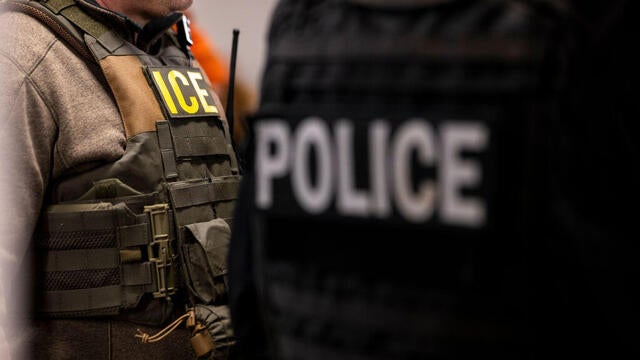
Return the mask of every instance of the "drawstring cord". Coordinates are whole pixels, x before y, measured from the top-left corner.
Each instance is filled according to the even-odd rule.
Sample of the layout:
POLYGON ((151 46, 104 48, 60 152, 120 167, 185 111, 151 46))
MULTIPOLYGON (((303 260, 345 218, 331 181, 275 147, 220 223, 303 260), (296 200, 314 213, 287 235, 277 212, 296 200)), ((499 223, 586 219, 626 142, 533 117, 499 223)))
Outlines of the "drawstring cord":
POLYGON ((140 339, 142 344, 146 344, 158 342, 165 338, 186 320, 186 329, 192 329, 192 335, 190 341, 197 358, 199 358, 210 353, 214 350, 215 345, 211 336, 206 326, 196 321, 195 310, 192 308, 187 311, 187 313, 181 316, 159 332, 152 336, 138 329, 135 337, 140 339))
POLYGON ((162 340, 173 332, 182 322, 186 320, 195 322, 195 314, 192 309, 185 314, 180 317, 163 329, 154 335, 151 336, 138 328, 135 337, 140 339, 143 344, 153 343, 158 342, 162 340))

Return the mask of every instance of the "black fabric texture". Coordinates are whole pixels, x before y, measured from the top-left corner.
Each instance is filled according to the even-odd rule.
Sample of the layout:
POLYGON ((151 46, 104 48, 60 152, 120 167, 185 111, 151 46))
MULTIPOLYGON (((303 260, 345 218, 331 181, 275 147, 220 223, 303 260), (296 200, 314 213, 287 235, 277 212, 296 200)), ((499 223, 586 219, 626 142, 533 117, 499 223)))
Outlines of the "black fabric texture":
MULTIPOLYGON (((633 87, 637 80, 637 56, 632 49, 635 3, 628 1, 587 3, 575 1, 446 1, 396 8, 367 5, 368 1, 283 1, 279 3, 272 17, 259 113, 254 120, 284 119, 293 130, 303 116, 320 116, 331 127, 333 119, 344 118, 365 122, 381 118, 399 122, 410 116, 423 116, 438 125, 437 117, 491 118, 491 150, 487 154, 484 180, 491 185, 489 219, 483 230, 462 231, 433 226, 355 219, 334 214, 310 216, 293 203, 282 204, 284 191, 276 192, 273 209, 260 211, 255 208, 255 132, 247 147, 247 166, 236 212, 229 260, 231 309, 241 350, 251 356, 278 359, 402 359, 491 357, 501 359, 543 359, 561 356, 610 356, 637 352, 632 339, 638 335, 635 282, 639 274, 633 258, 639 249, 628 234, 634 234, 634 213, 626 205, 638 202, 637 148, 631 136, 637 129, 633 87)), ((357 156, 366 156, 368 148, 357 148, 357 156)))

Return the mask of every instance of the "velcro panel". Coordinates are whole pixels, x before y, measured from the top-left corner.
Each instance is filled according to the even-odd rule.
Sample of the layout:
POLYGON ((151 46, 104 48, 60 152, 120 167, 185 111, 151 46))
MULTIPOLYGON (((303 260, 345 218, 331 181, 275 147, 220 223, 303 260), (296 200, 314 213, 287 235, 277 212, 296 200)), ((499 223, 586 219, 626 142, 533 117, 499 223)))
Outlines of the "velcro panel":
POLYGON ((165 119, 161 109, 152 90, 149 86, 142 69, 142 64, 138 58, 134 56, 110 56, 100 60, 100 65, 116 100, 124 125, 127 139, 143 132, 152 131, 156 130, 155 122, 165 119))
POLYGON ((176 157, 180 158, 198 156, 229 155, 225 136, 221 126, 220 119, 210 117, 206 119, 186 121, 182 120, 171 120, 169 121, 176 157))

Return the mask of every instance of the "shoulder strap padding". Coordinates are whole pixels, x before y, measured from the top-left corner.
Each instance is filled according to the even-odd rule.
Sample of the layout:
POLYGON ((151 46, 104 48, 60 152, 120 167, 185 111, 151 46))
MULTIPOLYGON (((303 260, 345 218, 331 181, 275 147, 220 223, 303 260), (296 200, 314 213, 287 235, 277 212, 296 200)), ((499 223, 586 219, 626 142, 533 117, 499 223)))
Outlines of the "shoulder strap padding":
POLYGON ((74 0, 50 0, 42 4, 56 15, 62 16, 85 33, 93 37, 105 48, 110 52, 114 51, 125 42, 116 35, 106 26, 89 15, 82 9, 78 6, 74 0))

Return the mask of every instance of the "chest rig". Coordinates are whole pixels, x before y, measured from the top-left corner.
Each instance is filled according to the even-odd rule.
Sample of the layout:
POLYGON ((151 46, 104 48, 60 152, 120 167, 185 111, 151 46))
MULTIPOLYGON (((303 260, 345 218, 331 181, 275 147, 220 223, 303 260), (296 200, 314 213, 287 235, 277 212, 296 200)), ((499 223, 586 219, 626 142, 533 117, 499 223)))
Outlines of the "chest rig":
POLYGON ((152 324, 160 324, 171 318, 176 305, 223 305, 226 300, 226 258, 232 214, 239 180, 237 161, 231 144, 228 126, 217 95, 209 89, 200 70, 191 66, 191 53, 168 31, 161 32, 149 42, 155 44, 154 55, 144 52, 88 14, 86 10, 109 16, 108 11, 87 3, 79 4, 72 0, 13 2, 12 7, 39 19, 93 66, 97 65, 111 90, 121 115, 127 139, 125 154, 115 162, 91 167, 85 171, 64 177, 51 185, 49 206, 44 211, 35 241, 39 256, 42 304, 37 304, 38 310, 48 317, 74 317, 119 315, 152 324))

